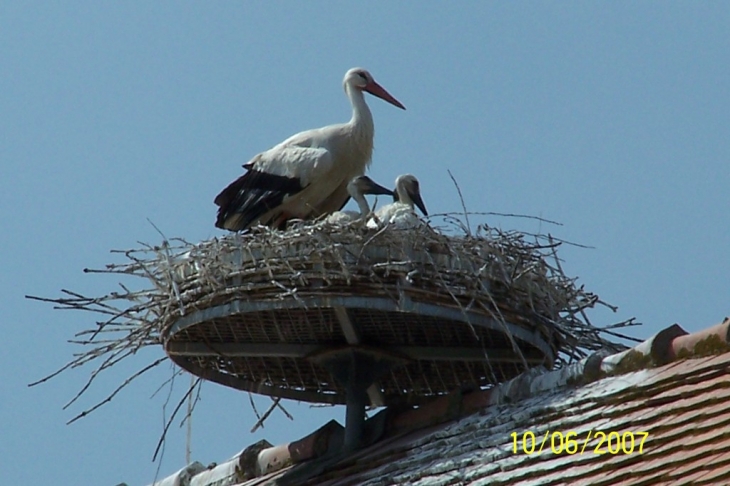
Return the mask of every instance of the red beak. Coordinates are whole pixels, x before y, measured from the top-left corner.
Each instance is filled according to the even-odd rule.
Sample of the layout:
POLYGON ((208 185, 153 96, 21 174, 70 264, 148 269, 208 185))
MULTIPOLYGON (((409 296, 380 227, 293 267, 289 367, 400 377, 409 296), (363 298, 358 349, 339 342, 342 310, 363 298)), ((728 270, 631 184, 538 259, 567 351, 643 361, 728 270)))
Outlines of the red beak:
POLYGON ((402 104, 391 95, 381 86, 377 82, 373 81, 365 86, 363 90, 388 102, 395 106, 405 110, 405 106, 402 104))

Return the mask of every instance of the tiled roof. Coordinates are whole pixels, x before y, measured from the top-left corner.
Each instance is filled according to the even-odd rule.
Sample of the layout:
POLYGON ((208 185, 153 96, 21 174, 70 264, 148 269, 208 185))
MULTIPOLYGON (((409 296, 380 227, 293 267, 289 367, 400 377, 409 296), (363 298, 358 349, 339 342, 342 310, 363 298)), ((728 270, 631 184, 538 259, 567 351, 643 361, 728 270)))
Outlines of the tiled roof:
POLYGON ((257 485, 455 485, 591 485, 730 484, 730 318, 722 323, 698 333, 688 334, 675 324, 628 351, 608 356, 597 354, 561 370, 543 371, 534 369, 490 390, 448 395, 422 407, 399 412, 386 409, 368 421, 371 445, 347 457, 336 455, 343 431, 334 421, 300 441, 272 448, 244 451, 232 460, 236 464, 228 475, 212 474, 217 480, 204 482, 205 472, 192 477, 190 486, 257 485), (617 436, 621 438, 623 450, 618 450, 617 436))

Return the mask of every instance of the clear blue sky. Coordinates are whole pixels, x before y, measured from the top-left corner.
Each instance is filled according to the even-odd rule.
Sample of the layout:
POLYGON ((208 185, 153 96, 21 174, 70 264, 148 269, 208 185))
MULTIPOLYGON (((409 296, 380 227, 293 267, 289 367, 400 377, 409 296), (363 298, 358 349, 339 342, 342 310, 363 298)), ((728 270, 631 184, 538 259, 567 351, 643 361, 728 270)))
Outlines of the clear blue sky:
MULTIPOLYGON (((297 131, 348 120, 350 111, 340 83, 348 67, 363 66, 408 108, 404 112, 370 96, 377 132, 372 177, 388 185, 401 172, 418 175, 426 204, 432 212, 458 211, 461 205, 445 170, 457 177, 470 210, 532 214, 563 222, 564 226, 551 229, 528 220, 485 218, 506 229, 545 230, 596 249, 564 248, 565 270, 621 310, 593 314, 598 325, 634 316, 645 325, 633 332, 644 338, 677 321, 690 332, 712 325, 729 314, 730 182, 730 2, 405 2, 369 1, 345 5, 328 2, 4 2, 0 4, 0 192, 2 268, 0 278, 5 346, 1 355, 0 454, 5 484, 148 484, 158 466, 149 462, 163 425, 163 396, 149 397, 171 371, 163 366, 90 416, 68 427, 66 421, 113 389, 128 374, 162 353, 155 349, 112 370, 77 407, 61 409, 83 383, 90 369, 75 370, 31 390, 25 385, 65 363, 76 349, 64 341, 92 324, 94 317, 24 300, 23 294, 58 296, 61 287, 99 296, 117 285, 114 277, 82 274, 82 269, 115 261, 107 250, 160 241, 148 218, 168 235, 197 240, 223 234, 214 228, 214 195, 242 171, 240 164, 297 131)), ((342 409, 311 410, 305 405, 289 404, 295 423, 276 413, 261 434, 248 434, 254 420, 246 394, 207 384, 193 424, 193 458, 205 463, 224 460, 261 437, 278 444, 302 437, 332 417, 342 420, 342 409)), ((184 465, 184 434, 176 429, 167 444, 160 472, 165 476, 184 465)))

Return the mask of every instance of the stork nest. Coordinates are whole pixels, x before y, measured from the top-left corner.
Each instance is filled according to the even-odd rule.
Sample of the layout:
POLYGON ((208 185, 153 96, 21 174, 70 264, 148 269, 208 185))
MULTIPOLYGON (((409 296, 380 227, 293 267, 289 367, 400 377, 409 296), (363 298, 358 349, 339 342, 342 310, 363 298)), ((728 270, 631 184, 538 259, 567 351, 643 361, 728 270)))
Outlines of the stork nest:
MULTIPOLYGON (((165 239, 161 245, 118 251, 127 260, 99 270, 88 269, 84 272, 132 275, 147 283, 138 291, 121 284, 121 290, 90 298, 64 289, 62 299, 32 298, 54 303, 60 308, 92 311, 106 316, 94 328, 81 332, 75 342, 89 347, 56 373, 94 361, 100 363, 79 396, 102 370, 147 346, 163 345, 171 326, 184 316, 238 300, 253 302, 299 302, 303 307, 311 297, 353 296, 380 297, 399 302, 403 299, 488 315, 497 322, 536 331, 547 338, 555 352, 553 366, 559 367, 599 349, 619 350, 625 347, 608 338, 621 335, 616 329, 633 324, 633 319, 599 329, 589 321, 585 310, 601 304, 614 309, 563 273, 556 251, 562 243, 548 235, 532 235, 480 225, 475 232, 467 232, 458 215, 445 215, 440 228, 424 225, 414 229, 368 229, 358 223, 334 226, 321 223, 299 223, 282 232, 259 226, 245 235, 233 234, 194 244, 179 238, 165 239)), ((165 360, 161 358, 136 373, 133 378, 165 360)), ((129 384, 130 378, 113 393, 129 384)))

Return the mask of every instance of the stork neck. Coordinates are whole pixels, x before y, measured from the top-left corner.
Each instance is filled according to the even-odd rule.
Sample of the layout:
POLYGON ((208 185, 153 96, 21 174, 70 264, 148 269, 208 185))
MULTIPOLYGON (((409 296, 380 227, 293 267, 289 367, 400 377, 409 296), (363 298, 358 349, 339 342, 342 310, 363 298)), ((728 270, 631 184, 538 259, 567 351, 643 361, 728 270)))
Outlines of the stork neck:
POLYGON ((360 216, 365 216, 370 213, 370 208, 364 195, 359 193, 352 198, 355 200, 358 205, 360 212, 360 216))
POLYGON ((364 98, 364 94, 362 90, 347 85, 347 94, 352 106, 352 117, 349 123, 357 130, 362 130, 368 132, 374 132, 374 125, 372 115, 364 98))
POLYGON ((399 202, 412 208, 414 207, 414 202, 411 197, 407 190, 403 187, 400 186, 396 188, 398 195, 399 202))

